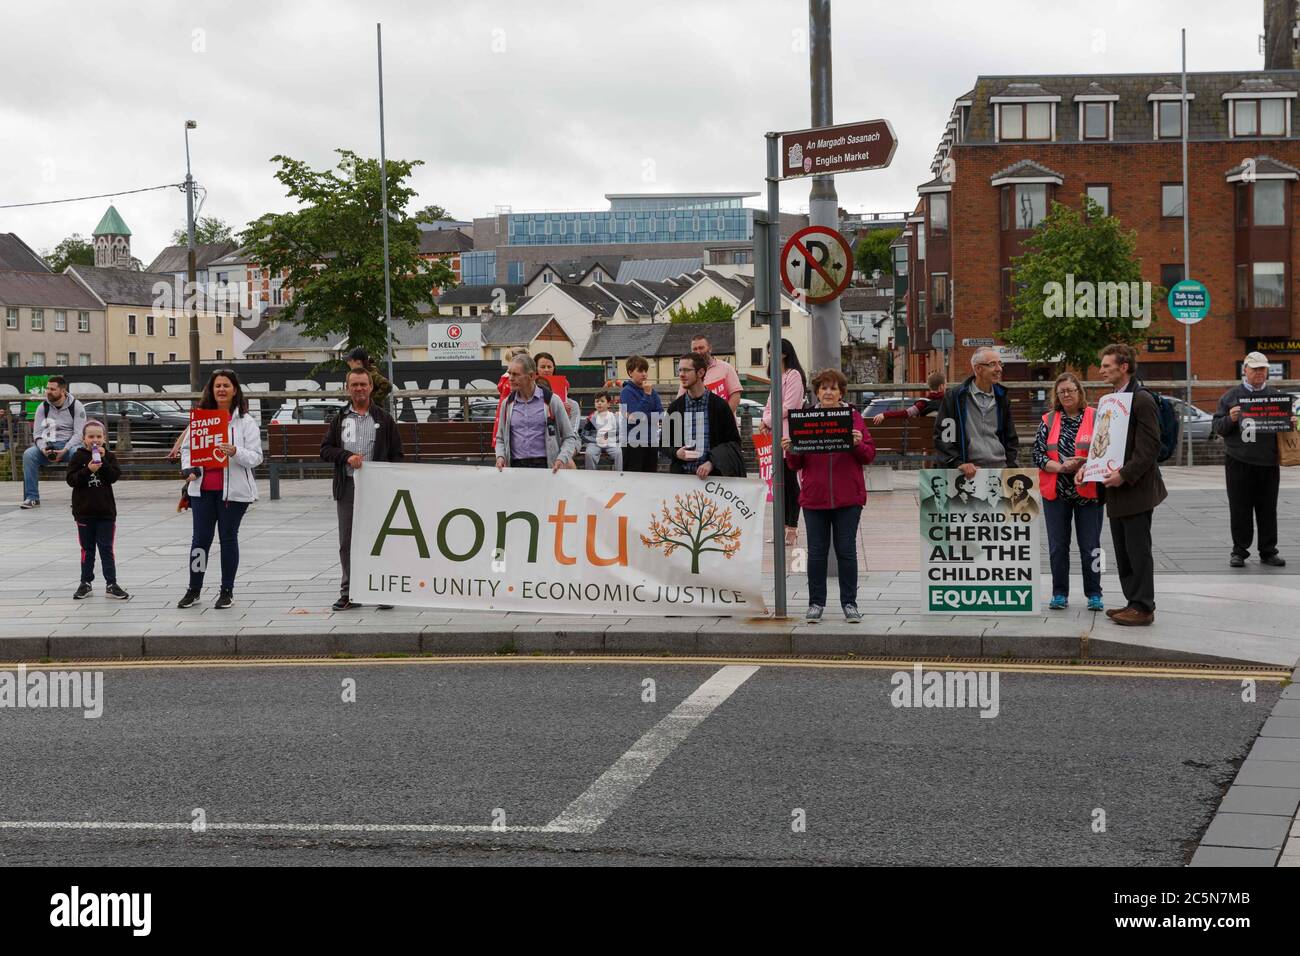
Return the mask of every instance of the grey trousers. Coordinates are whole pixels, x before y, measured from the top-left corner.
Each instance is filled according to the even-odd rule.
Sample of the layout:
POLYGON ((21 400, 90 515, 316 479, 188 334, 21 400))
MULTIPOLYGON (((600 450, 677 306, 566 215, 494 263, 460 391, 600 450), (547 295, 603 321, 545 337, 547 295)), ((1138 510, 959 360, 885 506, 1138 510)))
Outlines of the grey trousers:
POLYGON ((341 597, 348 597, 350 582, 350 551, 352 535, 354 488, 354 482, 350 479, 345 482, 343 495, 336 502, 340 546, 339 550, 341 570, 341 597))
POLYGON ((621 472, 623 468, 623 459, 622 448, 616 445, 608 446, 602 449, 594 443, 588 445, 585 451, 585 461, 587 470, 597 470, 603 452, 610 455, 613 465, 613 470, 621 472))

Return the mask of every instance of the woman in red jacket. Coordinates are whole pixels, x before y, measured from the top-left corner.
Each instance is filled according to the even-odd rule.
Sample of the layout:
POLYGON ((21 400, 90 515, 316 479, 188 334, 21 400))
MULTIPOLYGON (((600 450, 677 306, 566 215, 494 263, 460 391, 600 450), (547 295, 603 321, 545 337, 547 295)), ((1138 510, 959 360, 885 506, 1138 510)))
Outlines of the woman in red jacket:
MULTIPOLYGON (((808 567, 809 603, 805 619, 812 624, 820 621, 826 604, 828 555, 833 538, 839 569, 840 599, 846 622, 857 623, 863 618, 856 605, 857 585, 857 534, 861 513, 866 501, 866 485, 863 468, 875 459, 876 448, 859 411, 852 409, 852 451, 797 454, 790 452, 790 438, 784 437, 782 444, 788 466, 800 474, 799 503, 804 512, 809 544, 808 567)), ((848 383, 844 375, 835 369, 825 369, 815 374, 811 382, 820 409, 845 407, 844 398, 848 383)))

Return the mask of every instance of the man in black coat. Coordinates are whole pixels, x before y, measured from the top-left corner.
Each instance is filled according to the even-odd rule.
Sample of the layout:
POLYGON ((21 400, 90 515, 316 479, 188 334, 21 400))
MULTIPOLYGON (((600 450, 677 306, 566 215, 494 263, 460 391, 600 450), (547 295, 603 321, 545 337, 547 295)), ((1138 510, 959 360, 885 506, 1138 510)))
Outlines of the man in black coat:
POLYGON ((957 387, 948 389, 941 401, 934 427, 934 443, 939 467, 960 470, 971 478, 979 468, 1015 468, 1018 463, 1019 440, 1012 416, 1008 391, 1001 385, 1002 365, 998 354, 993 348, 981 347, 971 357, 972 375, 957 387))
POLYGON ((666 446, 660 452, 670 460, 670 473, 694 474, 703 480, 713 475, 729 477, 744 477, 746 473, 735 416, 727 402, 705 387, 704 379, 709 364, 703 356, 693 353, 679 358, 679 381, 685 392, 668 407, 664 437, 666 446))
MULTIPOLYGON (((333 494, 336 504, 340 540, 341 596, 333 605, 334 610, 348 610, 361 606, 350 600, 350 552, 352 533, 354 490, 354 474, 366 461, 401 462, 403 458, 400 436, 394 419, 370 400, 373 387, 370 373, 363 368, 349 370, 345 383, 352 403, 332 420, 321 445, 320 458, 334 465, 333 494)), ((392 605, 379 605, 380 609, 389 609, 392 605)))

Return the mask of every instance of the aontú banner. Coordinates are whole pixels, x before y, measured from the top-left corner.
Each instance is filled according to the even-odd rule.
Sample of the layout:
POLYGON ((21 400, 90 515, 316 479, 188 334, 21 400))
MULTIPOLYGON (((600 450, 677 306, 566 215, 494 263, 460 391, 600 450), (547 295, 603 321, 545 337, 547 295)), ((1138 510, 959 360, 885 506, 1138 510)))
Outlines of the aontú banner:
POLYGON ((578 471, 559 471, 408 464, 366 463, 355 475, 351 593, 358 601, 422 607, 590 614, 755 616, 765 614, 761 583, 766 487, 761 480, 578 471))

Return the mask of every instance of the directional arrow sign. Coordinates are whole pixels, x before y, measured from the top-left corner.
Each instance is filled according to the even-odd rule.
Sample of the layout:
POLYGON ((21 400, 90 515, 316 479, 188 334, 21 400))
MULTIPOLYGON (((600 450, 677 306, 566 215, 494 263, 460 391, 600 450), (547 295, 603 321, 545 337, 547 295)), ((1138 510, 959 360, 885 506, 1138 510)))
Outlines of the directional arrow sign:
POLYGON ((781 133, 781 180, 889 167, 898 144, 890 122, 879 119, 870 121, 781 133))
POLYGON ((852 278, 852 256, 849 246, 842 236, 832 228, 821 226, 811 226, 796 232, 786 243, 781 254, 781 280, 788 294, 801 298, 809 304, 820 304, 831 301, 843 293, 852 278))

